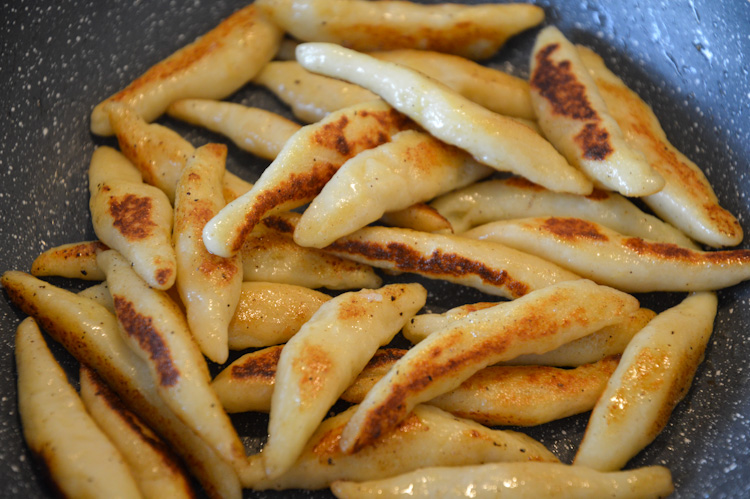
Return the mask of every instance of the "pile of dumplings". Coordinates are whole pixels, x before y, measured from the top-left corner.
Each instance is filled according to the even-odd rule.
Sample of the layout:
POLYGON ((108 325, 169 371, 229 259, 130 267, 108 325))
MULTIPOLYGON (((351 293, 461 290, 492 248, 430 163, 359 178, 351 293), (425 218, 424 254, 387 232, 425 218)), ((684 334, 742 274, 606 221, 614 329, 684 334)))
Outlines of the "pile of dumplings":
POLYGON ((572 44, 554 25, 537 29, 528 81, 482 65, 511 37, 544 23, 544 10, 525 4, 452 5, 356 0, 257 0, 158 64, 92 109, 91 132, 117 139, 118 148, 101 146, 93 153, 88 174, 91 218, 97 241, 77 241, 43 252, 28 272, 6 271, 1 281, 10 300, 27 315, 15 337, 20 415, 29 448, 43 457, 58 490, 69 496, 194 497, 191 474, 210 497, 239 498, 243 489, 330 489, 338 497, 390 497, 410 493, 433 497, 560 497, 667 497, 674 489, 670 471, 661 465, 624 470, 629 460, 654 440, 688 390, 709 341, 718 305, 715 291, 750 279, 750 251, 725 249, 742 242, 741 224, 719 202, 701 169, 671 145, 652 110, 588 48, 572 44), (218 134, 270 163, 254 184, 226 170, 227 144, 210 143, 197 148, 157 120, 164 114, 218 134), (589 424, 572 463, 564 463, 541 443, 521 432, 497 428, 539 425, 590 410, 589 424), (412 275, 478 289, 489 301, 462 304, 443 313, 429 313, 432 296, 412 275), (263 86, 288 105, 297 120, 223 100, 249 83, 263 86), (268 412, 268 438, 260 453, 248 455, 229 413, 268 412), (80 396, 46 346, 42 329, 81 362, 80 396), (686 292, 680 304, 657 313, 642 306, 633 293, 686 292), (77 294, 45 282, 44 275, 101 281, 77 294), (393 347, 398 334, 409 349, 393 347))

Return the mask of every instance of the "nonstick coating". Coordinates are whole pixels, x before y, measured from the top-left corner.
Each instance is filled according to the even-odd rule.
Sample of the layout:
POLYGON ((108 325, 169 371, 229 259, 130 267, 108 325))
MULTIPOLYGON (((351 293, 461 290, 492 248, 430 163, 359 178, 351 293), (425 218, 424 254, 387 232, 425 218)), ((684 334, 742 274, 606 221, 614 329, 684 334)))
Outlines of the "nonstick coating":
MULTIPOLYGON (((204 32, 242 5, 239 1, 176 0, 86 1, 16 0, 0 4, 0 100, 0 244, 2 248, 2 269, 28 270, 35 255, 55 245, 94 238, 88 213, 87 165, 94 146, 115 143, 90 135, 87 120, 92 107, 161 59, 204 32)), ((557 25, 572 41, 590 46, 605 57, 609 67, 651 104, 672 142, 705 170, 723 205, 738 216, 746 231, 750 231, 749 171, 750 145, 749 101, 750 3, 744 0, 640 1, 597 2, 578 0, 569 2, 543 1, 548 23, 557 25)), ((750 490, 750 285, 742 284, 721 292, 715 331, 692 388, 676 409, 664 432, 628 466, 659 464, 671 468, 676 486, 675 497, 748 497, 750 490)), ((22 440, 17 409, 13 352, 14 331, 23 314, 9 303, 5 294, 0 301, 0 486, 1 497, 48 497, 53 493, 22 440)), ((564 461, 569 463, 586 426, 586 414, 526 431, 541 440, 564 461)), ((529 51, 537 29, 516 37, 488 64, 527 77, 529 51)), ((459 287, 422 281, 430 288, 429 306, 432 311, 488 297, 459 287)), ((229 169, 254 181, 267 163, 230 146, 229 169)), ((290 115, 283 105, 265 90, 249 85, 231 99, 290 115)), ((234 418, 249 447, 257 449, 265 434, 266 416, 248 415, 234 418)), ((170 120, 161 120, 198 145, 223 139, 170 120)), ((245 492, 246 497, 331 497, 328 491, 245 492)), ((680 301, 684 295, 639 295, 644 304, 661 310, 680 301)), ((50 345, 77 384, 76 362, 57 345, 50 345)), ((54 284, 80 289, 83 283, 53 279, 54 284)))

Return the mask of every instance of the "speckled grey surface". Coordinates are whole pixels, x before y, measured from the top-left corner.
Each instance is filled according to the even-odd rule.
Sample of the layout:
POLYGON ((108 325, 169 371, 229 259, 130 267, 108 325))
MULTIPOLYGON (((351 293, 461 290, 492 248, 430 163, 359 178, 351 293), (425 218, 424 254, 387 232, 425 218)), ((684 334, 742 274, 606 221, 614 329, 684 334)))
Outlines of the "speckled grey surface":
MULTIPOLYGON (((66 1, 16 0, 0 4, 0 245, 2 249, 0 269, 28 269, 35 255, 51 246, 94 237, 87 212, 86 167, 94 146, 112 143, 89 135, 87 118, 93 105, 236 9, 243 2, 196 0, 66 1)), ((610 67, 645 98, 654 108, 672 142, 705 169, 723 204, 738 216, 746 232, 750 230, 750 178, 750 3, 744 0, 643 1, 597 2, 582 0, 566 2, 544 1, 548 22, 558 25, 573 41, 591 46, 605 57, 610 67)), ((686 399, 677 407, 664 433, 629 465, 664 464, 672 470, 677 488, 675 497, 748 497, 750 488, 750 286, 743 284, 720 293, 720 310, 707 356, 686 399)), ((23 444, 17 413, 12 342, 14 330, 22 314, 1 297, 0 306, 0 497, 45 497, 52 494, 23 444)), ((571 458, 586 426, 584 415, 528 431, 546 444, 565 461, 571 458)), ((535 30, 514 39, 490 64, 526 76, 527 58, 535 30)), ((435 310, 483 298, 479 293, 454 286, 430 284, 430 307, 435 310)), ((229 169, 253 181, 265 164, 231 147, 229 169)), ((280 103, 263 90, 249 86, 232 99, 286 113, 280 103)), ((250 445, 257 446, 265 434, 265 417, 251 415, 235 419, 250 445)), ((218 138, 167 120, 196 145, 218 138)), ((679 301, 680 295, 642 296, 643 302, 661 309, 679 301)), ((53 349, 72 374, 74 363, 58 347, 53 349)), ((245 493, 250 497, 278 497, 289 493, 245 493)), ((329 497, 328 491, 299 496, 329 497)), ((79 283, 54 281, 70 288, 79 283)))

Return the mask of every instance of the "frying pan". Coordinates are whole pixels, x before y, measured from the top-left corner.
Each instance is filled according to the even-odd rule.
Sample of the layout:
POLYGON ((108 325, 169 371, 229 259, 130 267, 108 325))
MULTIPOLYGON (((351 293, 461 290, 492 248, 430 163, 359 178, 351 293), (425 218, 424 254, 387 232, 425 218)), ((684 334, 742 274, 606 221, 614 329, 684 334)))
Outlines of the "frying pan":
MULTIPOLYGON (((94 237, 87 211, 86 169, 94 146, 115 143, 89 134, 88 117, 93 106, 181 46, 193 40, 243 4, 239 1, 111 0, 7 1, 0 6, 0 106, 0 243, 3 269, 28 270, 35 255, 52 246, 94 237)), ((723 205, 738 216, 746 231, 750 231, 750 164, 750 3, 744 0, 641 1, 596 2, 587 0, 543 1, 548 23, 557 25, 572 41, 590 46, 605 58, 610 68, 652 105, 671 141, 704 169, 723 205)), ((748 497, 750 488, 750 285, 742 284, 720 292, 720 306, 712 339, 691 391, 677 407, 662 435, 630 462, 629 467, 658 464, 671 468, 676 486, 674 497, 748 497)), ((53 493, 22 440, 16 401, 13 335, 22 313, 0 297, 0 495, 7 497, 47 497, 53 493)), ((585 430, 586 414, 525 431, 543 442, 564 461, 569 462, 585 430)), ((514 38, 487 64, 523 76, 528 75, 528 54, 537 29, 514 38)), ((456 286, 427 282, 432 311, 486 298, 480 293, 456 286)), ((252 181, 256 179, 267 163, 230 146, 228 169, 252 181)), ((233 96, 232 100, 289 115, 285 107, 265 90, 250 85, 233 96)), ((258 449, 265 435, 266 416, 250 414, 234 419, 249 448, 258 449)), ((196 145, 222 139, 174 121, 162 119, 196 145)), ((247 497, 330 497, 329 491, 244 492, 247 497)), ((683 295, 640 295, 643 304, 661 310, 680 301, 683 295)), ((75 383, 76 363, 54 343, 51 347, 75 383)), ((53 279, 53 283, 78 290, 82 283, 53 279)))

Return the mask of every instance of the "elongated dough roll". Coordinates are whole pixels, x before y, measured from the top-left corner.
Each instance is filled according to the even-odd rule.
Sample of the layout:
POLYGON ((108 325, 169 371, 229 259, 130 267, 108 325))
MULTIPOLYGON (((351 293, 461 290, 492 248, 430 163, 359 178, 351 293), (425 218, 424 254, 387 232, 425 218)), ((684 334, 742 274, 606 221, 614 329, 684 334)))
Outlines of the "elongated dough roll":
POLYGON ((301 456, 288 472, 274 480, 267 479, 263 470, 261 454, 251 456, 241 476, 243 486, 257 490, 301 488, 316 489, 326 488, 335 480, 367 480, 387 477, 426 466, 456 466, 479 463, 525 461, 558 462, 557 458, 539 442, 520 432, 489 429, 475 422, 458 418, 435 407, 420 405, 393 431, 380 437, 374 445, 353 454, 345 454, 338 445, 342 431, 356 409, 356 406, 324 421, 307 443, 301 456))
POLYGON ((253 82, 265 86, 291 108, 295 117, 305 123, 313 123, 323 119, 332 112, 361 103, 377 99, 377 95, 357 85, 312 73, 304 69, 295 61, 275 61, 268 63, 255 78, 253 82))
POLYGON ((625 140, 618 124, 609 114, 607 108, 586 68, 580 60, 575 48, 555 26, 548 26, 539 33, 532 53, 530 82, 531 96, 539 124, 545 135, 564 155, 570 163, 579 167, 600 186, 627 196, 643 196, 656 193, 664 186, 664 179, 646 161, 641 152, 632 150, 625 140))
POLYGON ((283 345, 275 345, 245 354, 223 369, 212 381, 212 386, 223 406, 228 413, 235 413, 252 411, 269 412, 275 383, 277 364, 282 351, 283 345))
MULTIPOLYGON (((187 160, 194 154, 195 147, 171 129, 155 123, 149 124, 132 109, 122 103, 114 103, 107 106, 107 111, 116 134, 121 151, 140 171, 145 182, 162 190, 173 203, 175 190, 187 160)), ((251 185, 230 172, 226 172, 223 179, 225 192, 231 193, 230 197, 243 194, 251 185)))
POLYGON ((329 300, 330 296, 306 287, 287 284, 263 282, 244 282, 241 287, 240 299, 234 316, 229 325, 228 345, 231 350, 239 350, 277 345, 285 342, 294 335, 322 304, 329 300))
POLYGON ((636 311, 624 318, 621 322, 605 327, 598 331, 589 335, 561 346, 554 350, 541 354, 528 354, 519 356, 502 364, 508 365, 519 365, 534 364, 567 367, 573 367, 586 363, 596 362, 608 356, 621 354, 633 337, 651 321, 656 314, 652 309, 640 308, 636 311))
POLYGON ((402 1, 378 2, 358 0, 259 0, 257 4, 270 10, 271 16, 276 23, 298 40, 335 42, 361 51, 383 50, 411 48, 453 53, 474 59, 489 58, 510 37, 541 22, 544 18, 544 11, 539 7, 528 4, 494 5, 458 5, 454 4, 428 5, 402 1))
POLYGON ((219 257, 208 252, 202 240, 202 232, 206 222, 225 205, 222 187, 227 150, 226 145, 208 144, 197 149, 186 165, 176 189, 175 200, 173 241, 178 265, 176 285, 182 302, 186 310, 186 316, 190 330, 202 352, 214 362, 224 363, 228 356, 228 327, 234 315, 239 300, 243 280, 241 256, 237 255, 230 258, 219 257))
POLYGON ((91 116, 91 131, 98 135, 110 135, 114 133, 107 116, 106 107, 110 102, 117 102, 132 106, 136 113, 149 122, 161 115, 170 103, 180 99, 201 97, 219 99, 228 96, 247 82, 274 56, 282 36, 281 30, 274 25, 256 5, 250 4, 229 17, 203 36, 152 67, 122 90, 106 99, 95 107, 91 116))
POLYGON ((141 173, 145 182, 162 190, 168 197, 170 201, 174 201, 174 192, 182 171, 187 160, 194 152, 193 146, 174 131, 162 125, 155 123, 149 123, 137 114, 133 108, 121 103, 115 103, 107 106, 106 111, 109 117, 121 151, 138 169, 141 173))
MULTIPOLYGON (((657 313, 645 308, 640 308, 635 312, 627 316, 623 320, 577 340, 565 344, 556 349, 540 354, 527 354, 502 362, 503 365, 544 365, 564 367, 573 367, 588 363, 596 362, 608 356, 622 353, 629 342, 657 313)), ((454 322, 476 311, 498 305, 490 301, 456 307, 442 314, 420 314, 411 319, 402 331, 403 335, 413 343, 418 343, 430 335, 448 327, 454 322)))
POLYGON ((66 375, 49 350, 36 323, 33 318, 27 318, 19 326, 16 333, 15 348, 18 382, 19 411, 25 439, 32 451, 40 457, 59 491, 67 497, 95 498, 102 497, 141 498, 141 494, 130 469, 121 454, 87 412, 85 407, 74 388, 69 383, 66 375))
POLYGON ((84 242, 69 243, 48 249, 35 258, 32 264, 30 273, 35 276, 55 276, 100 281, 106 278, 96 264, 96 252, 110 249, 107 245, 99 241, 82 241, 84 242))
POLYGON ((348 289, 381 287, 382 280, 369 265, 338 257, 320 249, 303 247, 295 243, 292 236, 294 228, 287 219, 297 219, 300 215, 296 213, 288 213, 264 218, 247 237, 241 248, 243 267, 243 280, 255 282, 270 282, 303 286, 311 288, 348 289))
POLYGON ((342 294, 323 304, 308 322, 287 342, 279 358, 270 410, 268 437, 262 453, 268 479, 277 478, 291 467, 302 451, 305 444, 343 391, 349 386, 379 347, 390 342, 406 321, 423 307, 428 293, 420 284, 392 284, 376 290, 364 290, 342 294))
POLYGON ((235 430, 211 388, 206 362, 192 337, 185 318, 176 304, 163 292, 149 288, 132 270, 125 260, 114 250, 98 254, 99 267, 105 272, 114 303, 118 322, 127 343, 147 365, 157 391, 164 399, 167 404, 190 428, 210 445, 224 459, 239 469, 246 458, 244 448, 235 430))
POLYGON ((503 307, 508 302, 479 302, 477 303, 472 303, 452 308, 443 313, 428 313, 420 314, 412 318, 403 328, 402 333, 412 344, 417 344, 426 338, 431 334, 439 331, 451 325, 456 321, 461 319, 474 312, 496 306, 503 307))
POLYGON ((263 109, 245 106, 237 103, 204 99, 184 99, 171 104, 166 111, 170 116, 221 134, 229 138, 239 148, 263 158, 273 160, 281 150, 288 139, 299 129, 300 125, 279 115, 263 109))
POLYGON ((625 134, 625 138, 631 147, 642 152, 650 164, 665 180, 665 187, 657 193, 643 198, 644 202, 663 219, 680 229, 693 239, 713 247, 733 246, 742 242, 743 230, 736 218, 720 205, 713 189, 700 168, 671 144, 651 108, 619 78, 606 68, 603 60, 591 50, 578 46, 578 54, 591 74, 610 112, 625 134))
POLYGON ((380 223, 389 226, 411 229, 424 232, 453 233, 452 227, 449 221, 436 210, 425 203, 417 203, 404 209, 385 213, 380 219, 380 223))
POLYGON ((530 292, 562 281, 578 279, 577 275, 547 261, 496 243, 475 244, 484 242, 446 234, 431 234, 406 229, 382 227, 367 227, 339 239, 325 248, 326 252, 380 268, 397 271, 416 273, 431 279, 441 279, 479 289, 487 293, 512 299, 522 296, 530 292))
POLYGON ((456 233, 461 233, 479 225, 500 220, 534 217, 546 217, 551 216, 580 218, 601 224, 623 234, 661 242, 672 243, 694 249, 699 249, 693 241, 679 230, 652 215, 644 212, 633 203, 619 194, 596 189, 588 196, 553 192, 519 177, 494 179, 474 184, 449 193, 434 200, 430 205, 448 219, 456 233))
POLYGON ((330 487, 338 499, 389 498, 409 496, 442 499, 452 498, 493 499, 499 497, 510 499, 556 499, 562 497, 572 497, 580 499, 597 499, 605 497, 613 499, 660 499, 670 495, 674 488, 669 470, 658 465, 619 472, 604 473, 583 467, 574 467, 558 463, 495 463, 472 466, 425 468, 386 479, 361 483, 347 482, 336 482, 330 487))
MULTIPOLYGON (((567 280, 579 279, 580 277, 546 261, 498 244, 478 244, 470 239, 449 235, 425 233, 408 229, 372 226, 363 228, 348 236, 343 237, 319 251, 357 262, 392 271, 415 273, 431 279, 440 279, 477 288, 487 293, 513 299, 524 295, 531 291, 567 280)), ((289 212, 265 218, 263 223, 288 234, 292 234, 300 217, 298 213, 289 212)))
MULTIPOLYGON (((531 103, 528 82, 498 70, 484 66, 458 56, 429 51, 405 49, 370 53, 373 57, 405 66, 425 74, 444 84, 470 100, 500 114, 530 120, 536 119, 531 103)), ((255 78, 254 82, 265 86, 290 107, 297 118, 309 123, 321 120, 330 113, 354 104, 377 98, 375 94, 358 85, 308 72, 294 60, 270 62, 255 78)))
POLYGON ((156 434, 134 413, 128 410, 117 396, 92 369, 82 364, 80 370, 80 396, 88 412, 97 424, 118 449, 127 463, 145 499, 179 498, 192 499, 195 493, 192 488, 190 479, 181 464, 163 440, 156 434))
POLYGON ((476 162, 473 158, 458 148, 444 144, 431 136, 414 130, 407 130, 394 135, 391 141, 361 153, 345 162, 305 210, 295 229, 294 239, 299 245, 321 248, 379 219, 384 213, 405 209, 416 203, 426 201, 453 189, 462 187, 491 174, 494 170, 476 162))
MULTIPOLYGON (((534 426, 591 410, 604 389, 619 360, 619 356, 611 356, 591 364, 584 364, 573 369, 564 369, 540 365, 490 366, 478 371, 455 389, 426 402, 457 416, 475 421, 488 426, 534 426)), ((371 389, 408 350, 384 349, 379 351, 350 387, 340 397, 350 403, 361 403, 371 389)))
POLYGON ((672 291, 676 292, 714 290, 730 286, 750 278, 750 250, 731 250, 707 252, 689 249, 668 243, 661 243, 633 237, 627 237, 598 224, 575 218, 549 217, 494 222, 463 233, 464 237, 497 242, 548 260, 597 282, 630 292, 672 291))
POLYGON ((717 309, 716 293, 704 292, 690 295, 680 304, 660 314, 633 338, 623 354, 621 362, 593 410, 585 433, 573 464, 604 471, 619 470, 643 448, 653 441, 665 426, 674 408, 689 390, 695 371, 701 362, 712 331, 717 309))
POLYGON ((90 208, 94 230, 98 238, 110 248, 117 249, 132 265, 137 274, 152 287, 159 289, 168 289, 174 284, 177 270, 176 256, 171 241, 173 210, 168 198, 161 190, 143 183, 139 171, 120 153, 106 145, 95 150, 91 160, 89 171, 90 208))

